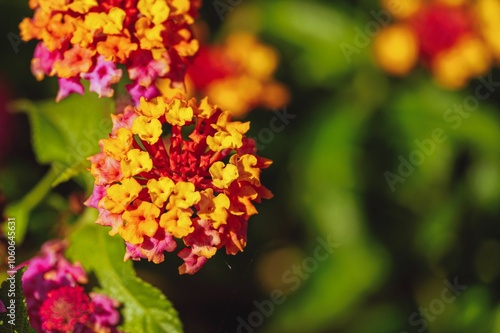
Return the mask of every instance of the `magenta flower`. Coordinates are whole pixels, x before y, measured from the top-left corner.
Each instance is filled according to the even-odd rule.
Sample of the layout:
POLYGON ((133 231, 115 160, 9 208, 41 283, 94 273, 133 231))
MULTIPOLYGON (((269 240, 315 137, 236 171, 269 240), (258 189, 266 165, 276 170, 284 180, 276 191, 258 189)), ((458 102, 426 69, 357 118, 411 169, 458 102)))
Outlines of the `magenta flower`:
POLYGON ((56 97, 56 101, 60 101, 68 96, 72 93, 76 93, 82 95, 84 94, 84 88, 79 79, 77 78, 71 78, 67 79, 63 78, 59 78, 58 81, 59 85, 59 89, 56 97))
POLYGON ((27 309, 31 326, 39 332, 49 333, 76 332, 86 333, 97 332, 118 332, 115 326, 119 323, 119 314, 116 309, 119 303, 106 296, 92 293, 88 295, 82 287, 88 280, 83 267, 77 263, 72 264, 64 256, 67 243, 59 241, 50 241, 43 245, 39 255, 24 263, 20 267, 28 266, 22 277, 22 285, 27 305, 27 309))
POLYGON ((97 61, 97 64, 91 72, 81 74, 81 77, 85 80, 90 81, 90 86, 89 90, 97 93, 101 97, 113 97, 114 90, 110 86, 116 83, 121 79, 122 75, 122 69, 116 69, 116 64, 110 61, 106 61, 103 56, 100 56, 97 61))

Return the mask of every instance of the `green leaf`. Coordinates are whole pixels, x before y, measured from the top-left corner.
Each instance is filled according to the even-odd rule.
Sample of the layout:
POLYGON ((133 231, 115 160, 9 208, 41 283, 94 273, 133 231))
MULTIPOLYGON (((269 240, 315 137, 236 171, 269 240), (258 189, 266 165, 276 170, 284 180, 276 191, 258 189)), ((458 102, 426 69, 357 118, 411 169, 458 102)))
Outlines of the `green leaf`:
POLYGON ((394 99, 388 106, 388 116, 396 121, 401 131, 398 135, 408 140, 410 144, 410 149, 414 149, 413 140, 429 137, 431 132, 436 128, 441 128, 454 144, 466 142, 481 151, 489 152, 498 155, 500 149, 496 143, 500 140, 500 129, 498 113, 488 100, 479 102, 476 107, 469 107, 466 101, 475 95, 469 95, 462 92, 450 92, 425 80, 420 80, 411 85, 399 87, 394 99))
POLYGON ((87 163, 86 158, 99 152, 98 141, 106 136, 110 131, 112 123, 109 115, 114 111, 114 103, 112 99, 106 98, 99 98, 95 93, 89 93, 83 96, 75 94, 58 103, 53 100, 34 102, 23 100, 14 103, 14 108, 19 111, 26 112, 29 117, 32 129, 32 137, 34 152, 39 162, 43 164, 52 164, 60 176, 54 184, 67 180, 82 170, 87 163))
POLYGON ((60 170, 57 177, 52 184, 52 188, 62 183, 66 182, 82 173, 86 171, 85 167, 86 163, 82 161, 74 165, 69 167, 67 167, 58 163, 59 162, 54 162, 53 166, 57 169, 55 170, 60 170))
POLYGON ((414 244, 417 251, 420 255, 424 256, 430 265, 437 265, 449 252, 456 244, 456 237, 460 212, 460 206, 464 203, 460 198, 453 198, 440 204, 442 205, 432 210, 422 218, 418 225, 417 233, 415 233, 414 244))
MULTIPOLYGON (((67 254, 72 260, 80 262, 88 271, 93 271, 97 277, 101 287, 100 291, 120 301, 124 308, 122 312, 124 319, 124 323, 122 328, 125 332, 138 333, 160 332, 177 333, 183 332, 182 326, 177 313, 172 305, 160 291, 136 276, 131 261, 123 262, 125 251, 124 243, 121 238, 109 236, 107 228, 91 223, 86 223, 73 232, 70 238, 71 242, 67 254)), ((83 221, 95 221, 96 211, 92 209, 87 209, 82 218, 83 221)))
POLYGON ((451 92, 424 80, 418 80, 412 83, 396 88, 393 99, 386 106, 385 115, 391 124, 392 132, 387 135, 391 140, 396 151, 393 158, 395 162, 391 172, 396 172, 399 164, 398 155, 409 161, 412 154, 420 155, 423 161, 419 163, 411 163, 415 172, 405 178, 403 183, 397 184, 397 201, 403 205, 412 209, 416 214, 421 215, 428 211, 443 206, 446 199, 458 194, 449 190, 453 183, 467 180, 475 193, 467 199, 493 210, 500 194, 498 187, 499 179, 498 164, 500 133, 500 119, 497 112, 487 100, 481 101, 474 107, 468 106, 467 101, 474 97, 463 92, 451 92), (465 179, 456 180, 453 178, 457 160, 466 151, 473 152, 465 179), (437 141, 434 136, 435 130, 442 133, 442 140, 437 141), (421 147, 426 143, 427 149, 421 147))
MULTIPOLYGON (((51 189, 53 183, 57 176, 57 171, 52 167, 47 174, 42 179, 33 189, 20 200, 7 206, 5 214, 8 218, 14 218, 16 226, 15 233, 16 243, 21 244, 23 241, 28 227, 29 217, 32 210, 38 205, 51 189)), ((6 229, 6 223, 2 228, 6 229)))
POLYGON ((0 313, 0 331, 7 333, 37 333, 30 325, 21 283, 22 271, 18 271, 13 277, 13 280, 9 280, 10 278, 3 283, 0 289, 0 299, 8 310, 4 313, 0 313), (8 306, 13 307, 12 313, 8 306))
MULTIPOLYGON (((22 242, 26 233, 30 213, 41 201, 53 187, 70 179, 85 173, 89 163, 86 158, 99 152, 98 140, 107 136, 111 129, 110 115, 114 108, 114 102, 110 99, 100 99, 94 92, 83 96, 73 95, 57 104, 54 100, 35 102, 21 100, 14 103, 13 108, 18 111, 26 112, 30 120, 32 131, 33 148, 38 161, 43 164, 51 164, 51 169, 45 177, 24 197, 19 201, 10 205, 5 212, 8 217, 16 218, 16 239, 18 243, 22 242)), ((92 190, 88 176, 84 178, 78 178, 88 193, 92 190)))

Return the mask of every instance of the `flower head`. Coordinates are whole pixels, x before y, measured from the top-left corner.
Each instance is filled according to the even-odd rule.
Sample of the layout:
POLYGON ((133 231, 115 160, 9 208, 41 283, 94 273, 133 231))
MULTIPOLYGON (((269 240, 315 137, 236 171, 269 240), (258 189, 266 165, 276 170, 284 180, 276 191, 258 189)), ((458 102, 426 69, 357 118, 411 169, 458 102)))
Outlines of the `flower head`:
MULTIPOLYGON (((33 39, 39 40, 32 62, 32 72, 39 81, 46 75, 58 77, 62 82, 58 96, 58 101, 72 92, 84 92, 79 79, 90 80, 90 90, 96 92, 99 96, 110 97, 114 92, 111 86, 119 81, 122 76, 122 70, 117 68, 118 64, 124 65, 132 82, 128 89, 140 89, 151 92, 157 78, 169 78, 173 85, 183 85, 184 75, 189 58, 197 52, 198 42, 192 35, 190 28, 201 4, 201 0, 64 0, 60 1, 46 0, 30 1, 30 7, 35 11, 33 18, 25 18, 20 25, 22 39, 26 41, 33 39), (67 82, 71 82, 72 87, 63 86, 67 82)), ((131 94, 135 103, 139 101, 137 94, 131 94)))
MULTIPOLYGON (((274 73, 278 65, 278 55, 274 49, 262 43, 253 34, 240 32, 229 36, 222 45, 202 46, 194 61, 187 71, 187 95, 196 95, 197 92, 204 96, 208 96, 214 103, 224 109, 231 110, 235 117, 242 117, 253 108, 260 106, 271 108, 280 108, 288 102, 289 96, 287 89, 273 78, 274 73)), ((165 96, 170 97, 176 94, 176 90, 171 88, 170 80, 160 80, 159 87, 165 96)))
POLYGON ((185 246, 178 254, 185 262, 179 269, 180 273, 195 274, 218 249, 225 247, 227 253, 232 254, 243 250, 246 244, 246 229, 248 219, 257 212, 253 203, 273 196, 260 182, 260 171, 270 165, 271 161, 257 156, 254 141, 245 136, 250 124, 231 120, 231 114, 211 105, 206 98, 197 104, 195 100, 178 99, 168 100, 162 96, 150 101, 142 98, 137 108, 126 108, 124 115, 115 116, 113 132, 109 138, 100 141, 101 152, 90 158, 92 164, 91 171, 96 181, 94 192, 87 202, 88 206, 98 208, 100 214, 97 223, 111 227, 111 235, 119 234, 126 243, 127 252, 125 258, 137 260, 145 258, 156 263, 164 261, 164 252, 173 252, 177 246, 175 239, 181 239, 185 246))
POLYGON ((40 307, 40 316, 42 320, 42 328, 47 331, 55 331, 70 332, 75 330, 78 325, 83 325, 89 320, 94 309, 93 305, 89 297, 85 293, 82 287, 76 286, 72 287, 68 286, 64 286, 59 288, 54 289, 47 293, 47 297, 40 307))
POLYGON ((39 332, 117 332, 116 327, 119 321, 119 315, 116 309, 118 303, 106 296, 92 293, 88 296, 81 286, 87 282, 87 276, 82 266, 77 263, 71 264, 64 256, 66 243, 58 241, 52 241, 43 245, 40 254, 20 266, 28 266, 22 277, 22 286, 26 301, 29 318, 31 326, 39 332))
POLYGON ((500 51, 497 35, 500 28, 497 18, 500 13, 500 4, 494 0, 485 0, 473 1, 469 0, 447 1, 430 0, 432 1, 412 0, 399 10, 391 7, 388 1, 383 1, 388 9, 401 20, 382 30, 375 40, 375 58, 382 68, 394 75, 405 75, 410 72, 418 61, 431 70, 439 83, 445 87, 454 88, 459 88, 465 85, 469 79, 484 73, 490 68, 495 58, 500 59, 500 51))

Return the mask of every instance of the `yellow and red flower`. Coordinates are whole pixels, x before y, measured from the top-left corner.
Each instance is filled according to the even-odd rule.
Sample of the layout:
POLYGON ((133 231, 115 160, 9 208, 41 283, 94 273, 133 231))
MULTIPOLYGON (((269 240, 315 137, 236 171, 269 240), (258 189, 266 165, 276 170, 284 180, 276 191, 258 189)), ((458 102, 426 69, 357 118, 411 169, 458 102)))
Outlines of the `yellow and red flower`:
POLYGON ((456 0, 452 1, 444 0, 413 0, 401 8, 392 8, 389 0, 382 2, 386 7, 399 21, 381 30, 375 41, 374 48, 375 57, 380 66, 389 73, 403 76, 410 72, 419 61, 431 70, 438 83, 449 88, 461 88, 472 78, 487 72, 494 63, 500 59, 500 20, 500 0, 456 0))
MULTIPOLYGON (((284 85, 276 81, 273 77, 278 65, 278 55, 275 50, 259 41, 254 34, 243 32, 230 34, 221 45, 202 45, 192 64, 188 68, 186 78, 187 96, 208 96, 210 100, 223 109, 231 110, 235 117, 242 117, 252 109, 261 106, 268 108, 281 108, 289 101, 289 94, 284 85)), ((182 89, 171 89, 170 80, 160 80, 158 86, 165 96, 170 97, 185 94, 182 89)))
POLYGON ((90 158, 92 165, 90 170, 95 179, 95 190, 86 204, 99 210, 98 224, 111 227, 110 235, 119 234, 126 243, 127 250, 125 259, 138 260, 142 258, 158 263, 164 261, 164 252, 172 252, 177 246, 175 239, 181 239, 185 246, 178 254, 185 262, 179 269, 180 273, 194 274, 223 246, 229 255, 242 251, 246 244, 246 232, 248 219, 257 212, 253 203, 272 197, 271 192, 259 182, 261 170, 267 168, 272 162, 256 155, 255 141, 244 136, 249 129, 249 122, 231 121, 231 113, 211 105, 206 98, 197 103, 195 99, 169 99, 158 97, 149 101, 142 97, 138 108, 127 107, 124 113, 113 117, 114 127, 110 137, 100 141, 101 152, 90 158))
POLYGON ((134 102, 138 103, 141 96, 149 98, 160 95, 155 83, 157 78, 169 78, 173 86, 182 86, 188 61, 198 50, 198 42, 192 35, 191 26, 201 4, 201 0, 41 0, 30 0, 29 5, 35 12, 33 18, 25 18, 20 25, 22 39, 26 41, 33 39, 39 40, 31 65, 33 74, 39 81, 46 75, 59 77, 59 86, 58 101, 73 92, 82 94, 84 89, 79 79, 90 80, 90 90, 108 98, 113 95, 112 85, 118 82, 122 75, 122 70, 115 67, 119 64, 124 65, 132 82, 127 88, 134 102))

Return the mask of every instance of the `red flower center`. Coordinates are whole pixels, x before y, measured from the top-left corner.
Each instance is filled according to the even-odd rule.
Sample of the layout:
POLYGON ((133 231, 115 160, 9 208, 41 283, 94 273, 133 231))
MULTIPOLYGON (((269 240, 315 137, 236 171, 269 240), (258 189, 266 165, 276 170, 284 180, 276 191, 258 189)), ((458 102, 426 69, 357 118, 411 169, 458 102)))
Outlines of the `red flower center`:
POLYGON ((82 287, 77 286, 73 287, 65 286, 51 291, 47 294, 47 298, 43 303, 40 309, 40 316, 43 322, 42 325, 43 329, 50 331, 57 331, 68 332, 73 331, 78 324, 84 324, 89 320, 90 316, 94 309, 89 297, 85 293, 82 287))
POLYGON ((450 48, 463 36, 471 31, 471 18, 463 7, 451 7, 439 5, 434 5, 426 8, 417 14, 412 22, 418 35, 420 44, 420 50, 421 54, 426 61, 432 60, 439 53, 450 48))
MULTIPOLYGON (((159 140, 155 145, 150 145, 142 140, 142 144, 148 152, 153 161, 154 169, 149 172, 143 172, 137 180, 140 184, 145 185, 149 179, 161 177, 168 177, 176 182, 183 181, 193 183, 197 189, 213 188, 217 193, 221 190, 212 185, 209 169, 216 161, 220 161, 227 157, 230 153, 231 149, 223 150, 219 152, 212 152, 208 147, 206 141, 207 136, 212 135, 217 131, 211 125, 215 123, 221 112, 217 112, 209 119, 196 119, 192 131, 188 136, 190 140, 186 139, 181 126, 171 126, 171 135, 168 139, 166 148, 164 140, 159 140)), ((148 200, 149 196, 148 191, 144 190, 139 197, 142 200, 148 200)), ((140 149, 141 147, 136 141, 133 144, 135 148, 140 149)), ((163 123, 167 122, 163 119, 163 123)))

